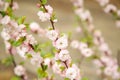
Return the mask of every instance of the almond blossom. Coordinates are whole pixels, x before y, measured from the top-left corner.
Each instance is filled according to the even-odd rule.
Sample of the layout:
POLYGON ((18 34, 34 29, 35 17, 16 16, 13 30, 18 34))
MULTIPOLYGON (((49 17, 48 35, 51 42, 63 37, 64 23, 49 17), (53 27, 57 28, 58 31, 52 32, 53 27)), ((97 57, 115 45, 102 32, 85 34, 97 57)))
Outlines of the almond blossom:
POLYGON ((58 35, 58 32, 55 30, 48 30, 46 34, 47 37, 53 41, 57 39, 58 35))
POLYGON ((21 76, 25 74, 25 70, 23 66, 22 65, 18 65, 14 68, 14 72, 17 76, 21 76))
POLYGON ((8 16, 4 16, 4 18, 2 18, 0 22, 1 22, 1 24, 5 25, 9 23, 10 21, 10 17, 8 16))

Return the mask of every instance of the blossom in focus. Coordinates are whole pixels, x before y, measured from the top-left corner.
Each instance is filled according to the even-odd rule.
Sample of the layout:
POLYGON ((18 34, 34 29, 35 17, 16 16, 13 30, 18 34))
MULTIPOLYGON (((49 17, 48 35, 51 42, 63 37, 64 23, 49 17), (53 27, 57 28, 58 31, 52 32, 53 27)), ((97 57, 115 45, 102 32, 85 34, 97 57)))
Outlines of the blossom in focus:
POLYGON ((22 65, 18 65, 14 68, 14 72, 17 76, 21 76, 25 74, 25 70, 23 66, 22 65))
POLYGON ((41 57, 39 53, 35 53, 37 54, 33 54, 31 59, 31 63, 34 65, 35 65, 39 67, 42 62, 43 62, 43 58, 41 57))
POLYGON ((70 59, 71 58, 69 54, 69 51, 67 50, 61 50, 59 54, 58 55, 58 56, 61 61, 65 61, 70 59))
POLYGON ((73 68, 71 67, 67 69, 66 72, 66 77, 72 80, 74 80, 77 76, 77 71, 73 68))
POLYGON ((68 39, 66 35, 63 35, 63 36, 59 38, 55 41, 54 46, 59 49, 63 49, 67 48, 68 44, 68 39))
POLYGON ((48 30, 46 34, 47 37, 53 41, 57 39, 58 35, 58 32, 55 30, 48 30))
POLYGON ((36 14, 38 15, 40 20, 43 22, 48 21, 46 20, 50 20, 50 14, 49 13, 45 13, 42 11, 40 11, 36 14))

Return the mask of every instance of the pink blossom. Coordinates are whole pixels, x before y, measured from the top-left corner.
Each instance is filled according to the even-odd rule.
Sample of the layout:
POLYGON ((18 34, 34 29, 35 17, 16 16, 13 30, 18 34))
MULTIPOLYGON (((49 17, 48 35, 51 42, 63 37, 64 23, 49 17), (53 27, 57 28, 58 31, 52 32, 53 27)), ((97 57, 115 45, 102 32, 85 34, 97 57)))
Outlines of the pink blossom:
POLYGON ((68 39, 66 35, 63 35, 63 36, 59 38, 55 41, 55 45, 54 46, 59 49, 63 49, 67 48, 68 44, 68 39))
POLYGON ((107 44, 106 43, 102 43, 99 48, 102 52, 109 51, 109 48, 107 44))
POLYGON ((105 13, 116 12, 117 10, 116 6, 112 5, 113 4, 108 4, 104 9, 104 11, 105 13))
POLYGON ((89 47, 88 46, 86 43, 80 42, 79 46, 79 50, 82 50, 89 47))
POLYGON ((52 67, 53 71, 56 73, 61 74, 61 69, 60 68, 61 64, 59 64, 56 62, 55 62, 52 67))
POLYGON ((22 58, 26 58, 26 52, 27 52, 29 48, 28 47, 23 45, 24 46, 20 46, 16 48, 17 52, 22 58))
POLYGON ((79 42, 77 40, 73 40, 71 43, 71 47, 73 48, 77 48, 75 49, 79 48, 79 42))
POLYGON ((17 76, 21 76, 25 74, 25 70, 23 66, 22 65, 18 65, 14 68, 14 72, 17 76))
POLYGON ((99 61, 101 60, 95 59, 97 60, 93 60, 93 63, 99 67, 102 67, 104 65, 99 61))
POLYGON ((39 53, 36 53, 32 55, 31 62, 32 64, 37 66, 38 68, 43 61, 43 58, 41 57, 39 53))
POLYGON ((3 29, 1 33, 2 38, 6 41, 10 39, 11 37, 7 28, 3 28, 3 29))
POLYGON ((46 8, 48 13, 51 15, 52 15, 53 11, 53 9, 50 5, 46 5, 45 8, 46 8))
POLYGON ((3 18, 0 22, 2 23, 0 24, 7 25, 10 21, 10 17, 8 16, 7 16, 3 17, 3 18))
POLYGON ((65 61, 70 59, 71 58, 69 54, 69 51, 67 50, 61 50, 59 54, 58 55, 58 56, 61 61, 65 61))
POLYGON ((13 10, 17 10, 19 7, 17 2, 13 2, 12 10, 13 8, 13 10))
POLYGON ((36 14, 38 15, 40 20, 43 22, 48 21, 46 20, 50 20, 50 14, 49 13, 45 13, 42 11, 40 11, 36 14))
POLYGON ((55 30, 48 30, 46 34, 47 37, 53 41, 57 39, 58 35, 58 32, 55 30))
POLYGON ((89 57, 92 56, 93 52, 91 49, 87 48, 88 49, 82 49, 81 51, 81 55, 82 53, 85 57, 89 57))
POLYGON ((78 12, 78 16, 84 21, 88 20, 90 23, 92 20, 92 18, 90 12, 87 10, 82 10, 79 14, 78 12))
POLYGON ((72 80, 74 80, 77 76, 77 70, 76 72, 75 68, 71 67, 67 69, 66 72, 66 77, 72 80))
POLYGON ((27 35, 26 38, 26 42, 33 45, 36 44, 37 44, 37 42, 33 36, 31 35, 27 35))
POLYGON ((39 30, 40 27, 38 23, 34 22, 33 21, 30 25, 30 27, 31 31, 35 32, 39 30))

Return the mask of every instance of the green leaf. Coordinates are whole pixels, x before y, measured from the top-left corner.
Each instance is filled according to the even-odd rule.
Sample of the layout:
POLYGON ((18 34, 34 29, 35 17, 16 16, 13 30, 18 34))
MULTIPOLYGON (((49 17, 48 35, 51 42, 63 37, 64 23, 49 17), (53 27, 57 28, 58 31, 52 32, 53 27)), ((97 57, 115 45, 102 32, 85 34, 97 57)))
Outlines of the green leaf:
POLYGON ((11 44, 12 45, 16 47, 21 45, 26 39, 26 37, 22 37, 16 41, 11 39, 9 41, 11 44))
POLYGON ((46 12, 46 11, 43 7, 42 5, 39 9, 41 11, 46 12))
POLYGON ((89 80, 87 77, 83 77, 81 80, 89 80))
POLYGON ((2 60, 1 59, 1 63, 7 66, 11 65, 12 63, 12 58, 14 57, 11 56, 6 58, 2 60))
POLYGON ((44 6, 47 2, 47 0, 42 0, 41 4, 42 3, 44 6))
POLYGON ((32 58, 32 55, 30 53, 26 53, 25 55, 28 59, 32 58))
POLYGON ((5 0, 5 2, 11 2, 11 0, 5 0))
POLYGON ((21 16, 23 17, 18 18, 17 22, 19 23, 17 24, 23 24, 26 18, 26 16, 21 16))
POLYGON ((27 30, 29 31, 30 29, 29 24, 26 23, 25 25, 27 30))
POLYGON ((12 8, 8 7, 6 11, 6 12, 9 16, 13 16, 13 12, 12 8))
POLYGON ((37 72, 38 74, 39 79, 40 78, 44 78, 48 76, 47 72, 43 71, 42 68, 38 68, 37 72))
POLYGON ((21 80, 20 77, 16 76, 14 76, 10 79, 13 80, 21 80))
POLYGON ((46 65, 42 65, 42 70, 45 71, 47 70, 48 66, 46 65))
POLYGON ((64 80, 71 80, 68 78, 64 78, 64 80))
POLYGON ((5 11, 0 11, 0 13, 2 16, 3 18, 6 14, 6 12, 5 11))
POLYGON ((59 68, 63 71, 66 69, 64 68, 66 67, 62 66, 59 68))
POLYGON ((51 19, 52 21, 56 19, 57 19, 56 16, 56 14, 54 12, 51 17, 51 19))
POLYGON ((26 63, 23 61, 22 61, 18 64, 23 65, 26 63))
POLYGON ((33 48, 35 52, 40 52, 41 50, 41 45, 39 44, 35 44, 37 45, 33 45, 33 48))

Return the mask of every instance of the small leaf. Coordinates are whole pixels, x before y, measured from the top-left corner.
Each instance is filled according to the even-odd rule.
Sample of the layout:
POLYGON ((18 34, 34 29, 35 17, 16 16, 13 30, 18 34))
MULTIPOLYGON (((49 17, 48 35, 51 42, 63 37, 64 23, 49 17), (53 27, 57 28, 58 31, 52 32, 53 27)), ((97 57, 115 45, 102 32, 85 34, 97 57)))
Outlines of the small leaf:
POLYGON ((62 66, 59 68, 63 71, 66 69, 64 68, 66 67, 62 66))
POLYGON ((0 11, 0 13, 2 16, 3 18, 6 14, 6 12, 2 11, 0 11))
POLYGON ((13 80, 21 80, 20 77, 16 76, 14 76, 10 79, 13 80))
POLYGON ((23 65, 26 63, 23 61, 18 64, 23 65))
POLYGON ((46 65, 42 65, 42 70, 45 71, 47 70, 48 66, 46 65))
POLYGON ((81 80, 89 80, 87 77, 83 77, 81 80))
POLYGON ((11 2, 11 0, 5 0, 5 2, 11 2))
POLYGON ((23 24, 26 18, 26 16, 21 16, 23 17, 18 18, 17 22, 19 23, 17 24, 23 24))
POLYGON ((38 73, 38 77, 41 78, 43 78, 48 76, 47 72, 43 71, 42 68, 38 68, 37 73, 38 73))
POLYGON ((32 55, 30 53, 26 53, 25 55, 28 59, 32 58, 32 55))
POLYGON ((22 37, 16 41, 11 39, 9 41, 11 44, 12 45, 16 47, 21 45, 26 39, 26 37, 22 37))
POLYGON ((42 0, 41 4, 42 3, 44 6, 47 2, 47 0, 42 0))
POLYGON ((35 44, 37 45, 33 45, 33 48, 35 52, 37 52, 41 51, 41 45, 39 44, 35 44))
POLYGON ((71 80, 68 78, 64 78, 64 80, 71 80))
POLYGON ((12 58, 14 57, 11 56, 9 57, 8 57, 2 60, 1 63, 7 66, 11 65, 12 63, 12 58))

